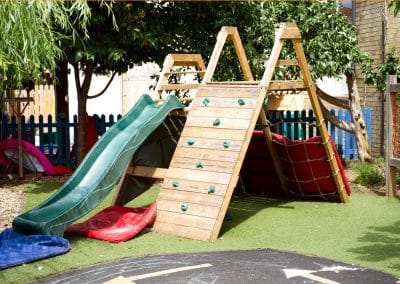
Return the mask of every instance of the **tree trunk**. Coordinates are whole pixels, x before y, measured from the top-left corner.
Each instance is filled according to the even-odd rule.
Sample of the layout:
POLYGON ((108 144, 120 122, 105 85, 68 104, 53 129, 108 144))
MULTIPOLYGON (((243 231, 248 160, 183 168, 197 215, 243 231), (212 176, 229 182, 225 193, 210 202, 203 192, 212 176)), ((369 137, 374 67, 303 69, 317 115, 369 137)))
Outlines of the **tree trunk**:
POLYGON ((368 141, 368 135, 366 129, 366 124, 362 112, 361 108, 360 101, 356 79, 354 72, 346 74, 346 78, 349 96, 349 100, 351 116, 352 121, 354 125, 354 132, 358 154, 359 160, 363 162, 363 161, 372 159, 368 141))
MULTIPOLYGON (((69 115, 69 104, 66 98, 68 95, 68 62, 57 62, 56 76, 57 80, 55 80, 55 90, 56 112, 56 116, 60 117, 61 121, 65 123, 69 115)), ((66 141, 68 128, 62 128, 59 137, 61 138, 60 141, 57 141, 58 147, 58 151, 61 151, 62 158, 65 158, 70 155, 69 142, 67 145, 66 141)))
POLYGON ((84 71, 84 78, 82 84, 80 82, 80 75, 78 63, 74 63, 75 75, 75 79, 77 91, 78 101, 78 121, 79 125, 78 130, 78 145, 77 153, 78 157, 77 158, 78 166, 86 154, 86 128, 87 130, 86 121, 86 110, 88 95, 92 78, 94 67, 94 63, 91 61, 86 61, 84 71))
POLYGON ((320 100, 323 100, 335 106, 349 110, 351 114, 351 122, 346 122, 337 118, 337 117, 330 113, 323 103, 320 104, 325 119, 337 127, 354 135, 356 140, 356 145, 359 158, 360 161, 370 160, 371 158, 365 121, 363 116, 354 72, 346 75, 348 91, 349 93, 348 100, 344 101, 344 100, 335 98, 323 92, 321 89, 317 88, 317 94, 320 100))

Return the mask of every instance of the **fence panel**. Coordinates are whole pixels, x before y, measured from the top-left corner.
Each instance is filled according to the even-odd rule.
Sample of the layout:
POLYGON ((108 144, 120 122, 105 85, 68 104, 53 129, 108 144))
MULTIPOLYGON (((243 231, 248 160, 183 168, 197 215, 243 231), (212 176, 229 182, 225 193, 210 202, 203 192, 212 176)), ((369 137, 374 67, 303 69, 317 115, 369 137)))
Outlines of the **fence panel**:
MULTIPOLYGON (((47 118, 47 123, 41 114, 36 123, 34 116, 30 116, 27 120, 23 115, 21 119, 22 139, 29 141, 37 147, 41 152, 45 154, 54 165, 65 165, 70 167, 76 164, 77 150, 78 136, 78 120, 76 115, 71 118, 66 117, 56 116, 55 120, 50 114, 47 118)), ((267 112, 267 117, 271 124, 271 130, 276 133, 286 136, 291 139, 307 139, 319 134, 316 126, 315 128, 315 119, 312 110, 304 111, 281 111, 267 112)), ((328 130, 336 145, 338 152, 344 159, 349 160, 358 159, 357 149, 354 136, 336 127, 326 121, 328 130)), ((12 117, 9 121, 6 117, 2 117, 0 131, 1 129, 1 140, 9 138, 17 139, 17 129, 16 118, 12 117)), ((110 115, 107 119, 105 115, 93 115, 94 120, 98 134, 101 135, 119 119, 121 119, 121 114, 116 117, 110 115)), ((371 137, 372 133, 371 121, 372 119, 372 110, 369 108, 364 108, 363 113, 367 126, 368 137, 371 137)), ((350 111, 338 110, 331 110, 331 113, 343 120, 350 121, 350 111)))

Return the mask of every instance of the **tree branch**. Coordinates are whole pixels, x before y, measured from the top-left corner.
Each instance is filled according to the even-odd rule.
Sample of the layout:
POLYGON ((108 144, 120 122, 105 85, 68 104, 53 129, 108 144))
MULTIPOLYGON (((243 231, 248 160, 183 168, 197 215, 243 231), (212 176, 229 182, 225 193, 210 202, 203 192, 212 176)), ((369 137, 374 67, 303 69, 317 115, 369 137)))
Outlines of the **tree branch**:
POLYGON ((341 108, 346 109, 350 109, 349 103, 348 100, 336 98, 328 94, 323 91, 318 87, 315 89, 317 90, 317 94, 319 97, 320 98, 329 103, 341 108))
POLYGON ((355 128, 353 124, 354 123, 349 123, 339 119, 331 113, 321 101, 321 100, 319 97, 321 109, 324 117, 326 119, 337 127, 345 131, 350 133, 355 134, 355 128))
POLYGON ((96 98, 102 95, 107 90, 114 78, 117 72, 115 71, 114 71, 111 77, 106 85, 102 91, 95 95, 89 96, 88 94, 87 98, 90 99, 96 98))

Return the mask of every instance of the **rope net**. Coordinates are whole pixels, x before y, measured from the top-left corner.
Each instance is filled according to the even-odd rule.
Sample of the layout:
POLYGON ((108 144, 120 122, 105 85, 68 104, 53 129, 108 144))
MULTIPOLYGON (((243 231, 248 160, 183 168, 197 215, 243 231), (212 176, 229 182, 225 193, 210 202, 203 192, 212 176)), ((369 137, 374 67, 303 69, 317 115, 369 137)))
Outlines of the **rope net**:
MULTIPOLYGON (((272 136, 273 143, 281 162, 284 177, 287 181, 289 193, 303 198, 308 197, 316 197, 331 200, 336 197, 338 192, 343 189, 338 189, 335 182, 334 177, 341 173, 345 187, 344 190, 349 194, 351 193, 349 184, 347 179, 339 156, 331 138, 324 143, 331 143, 335 153, 331 157, 327 157, 322 140, 320 136, 315 136, 306 140, 291 140, 281 135, 273 133, 272 136), (332 172, 329 163, 329 159, 336 159, 339 167, 338 172, 332 172)), ((253 187, 260 193, 265 193, 269 187, 280 187, 278 177, 267 148, 262 131, 254 131, 244 162, 241 175, 246 187, 254 191, 253 187)))
POLYGON ((333 156, 329 157, 326 154, 321 136, 317 136, 304 140, 292 140, 277 134, 272 134, 273 141, 279 157, 281 161, 284 176, 287 181, 290 193, 303 197, 307 196, 312 197, 325 197, 329 195, 337 194, 340 189, 337 188, 334 178, 341 173, 346 191, 350 195, 351 190, 338 154, 331 138, 324 143, 331 143, 334 150, 333 156), (336 172, 332 172, 329 161, 335 158, 340 169, 336 172))

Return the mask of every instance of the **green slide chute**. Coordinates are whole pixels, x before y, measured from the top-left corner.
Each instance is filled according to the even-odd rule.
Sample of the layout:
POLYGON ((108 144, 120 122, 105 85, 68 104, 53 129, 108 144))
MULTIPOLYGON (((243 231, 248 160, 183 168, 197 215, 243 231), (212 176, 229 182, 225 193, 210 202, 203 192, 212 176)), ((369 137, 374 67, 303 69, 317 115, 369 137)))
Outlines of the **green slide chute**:
POLYGON ((14 231, 25 234, 48 234, 62 236, 66 227, 92 210, 102 201, 119 181, 135 152, 143 142, 163 121, 170 111, 184 107, 175 96, 171 96, 161 105, 155 105, 152 99, 147 95, 143 95, 131 110, 108 130, 94 146, 70 178, 54 194, 41 204, 15 218, 13 222, 14 231))

